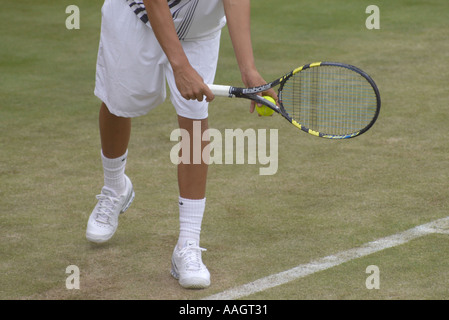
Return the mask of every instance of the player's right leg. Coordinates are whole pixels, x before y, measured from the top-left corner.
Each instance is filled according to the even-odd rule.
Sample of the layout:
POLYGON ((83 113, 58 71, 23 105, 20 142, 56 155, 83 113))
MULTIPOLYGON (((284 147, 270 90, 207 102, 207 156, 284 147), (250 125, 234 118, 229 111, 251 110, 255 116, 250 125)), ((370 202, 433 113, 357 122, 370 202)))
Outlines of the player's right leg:
POLYGON ((99 116, 99 121, 102 151, 101 156, 103 166, 104 178, 104 185, 100 194, 96 196, 98 201, 89 218, 86 231, 86 238, 90 241, 99 243, 107 241, 113 236, 118 226, 118 218, 120 214, 125 212, 131 204, 135 196, 131 180, 125 175, 126 161, 128 153, 127 149, 129 141, 131 129, 131 118, 118 117, 110 113, 106 105, 102 103, 99 116))
POLYGON ((90 216, 86 231, 86 236, 89 241, 102 242, 109 240, 117 229, 119 215, 128 208, 134 197, 134 193, 131 181, 125 174, 126 162, 131 129, 131 118, 146 114, 165 99, 165 74, 160 62, 164 59, 163 52, 150 29, 136 17, 125 1, 106 0, 102 8, 101 34, 97 62, 95 94, 103 102, 100 110, 99 121, 102 150, 101 154, 104 176, 104 185, 99 195, 97 195, 98 202, 90 216))

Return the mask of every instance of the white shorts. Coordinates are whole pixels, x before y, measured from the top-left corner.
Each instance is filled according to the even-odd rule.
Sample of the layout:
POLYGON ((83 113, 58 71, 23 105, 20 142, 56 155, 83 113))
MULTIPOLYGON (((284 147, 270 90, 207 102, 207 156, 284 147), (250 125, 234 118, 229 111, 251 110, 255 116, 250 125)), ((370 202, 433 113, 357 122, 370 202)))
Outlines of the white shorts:
MULTIPOLYGON (((139 19, 129 7, 125 1, 111 0, 105 2, 102 8, 102 15, 101 32, 96 71, 95 95, 105 103, 111 113, 117 116, 130 118, 144 115, 166 100, 166 82, 170 89, 170 97, 178 115, 192 119, 204 119, 208 117, 208 105, 206 101, 187 100, 182 97, 177 89, 171 67, 152 30, 139 19)), ((204 80, 205 83, 213 83, 217 65, 221 32, 217 31, 213 36, 193 41, 181 41, 185 52, 191 64, 204 80)))

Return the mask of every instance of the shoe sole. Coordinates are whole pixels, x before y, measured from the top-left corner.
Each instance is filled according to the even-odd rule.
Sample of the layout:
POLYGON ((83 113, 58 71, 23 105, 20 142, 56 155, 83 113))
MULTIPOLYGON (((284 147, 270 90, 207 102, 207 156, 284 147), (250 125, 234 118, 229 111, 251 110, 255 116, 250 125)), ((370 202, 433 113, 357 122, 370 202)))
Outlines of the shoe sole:
POLYGON ((124 213, 129 208, 133 201, 135 197, 135 193, 134 190, 132 190, 131 195, 128 199, 125 205, 120 212, 120 214, 124 213))
MULTIPOLYGON (((111 239, 113 235, 114 235, 116 230, 114 230, 114 232, 108 236, 104 237, 87 233, 86 232, 86 236, 87 240, 88 240, 95 243, 102 243, 106 242, 111 239)), ((135 193, 133 189, 130 196, 127 200, 124 207, 121 209, 120 214, 125 213, 132 203, 135 197, 135 193)))

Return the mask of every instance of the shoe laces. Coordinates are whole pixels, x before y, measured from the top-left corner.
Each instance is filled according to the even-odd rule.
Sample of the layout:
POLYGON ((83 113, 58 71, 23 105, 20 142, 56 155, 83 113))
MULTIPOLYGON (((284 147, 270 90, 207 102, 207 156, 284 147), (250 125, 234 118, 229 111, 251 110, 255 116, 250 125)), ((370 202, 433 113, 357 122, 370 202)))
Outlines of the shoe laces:
POLYGON ((186 246, 179 251, 179 256, 181 256, 185 262, 185 266, 186 270, 200 270, 203 264, 202 261, 201 256, 201 252, 206 251, 208 251, 207 250, 198 246, 186 246))
POLYGON ((96 221, 103 223, 109 223, 109 220, 113 215, 114 208, 119 200, 118 198, 103 194, 100 194, 96 196, 96 197, 99 202, 98 201, 98 205, 97 216, 96 221))

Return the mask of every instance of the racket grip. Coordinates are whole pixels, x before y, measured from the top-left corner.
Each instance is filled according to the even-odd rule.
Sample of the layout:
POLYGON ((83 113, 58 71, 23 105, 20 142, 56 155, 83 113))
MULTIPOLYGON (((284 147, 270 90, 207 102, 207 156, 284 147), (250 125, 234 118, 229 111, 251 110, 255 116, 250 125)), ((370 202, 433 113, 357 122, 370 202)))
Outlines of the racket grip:
POLYGON ((214 95, 218 96, 227 97, 231 97, 230 91, 231 87, 230 86, 209 84, 210 85, 208 85, 214 95))

